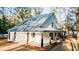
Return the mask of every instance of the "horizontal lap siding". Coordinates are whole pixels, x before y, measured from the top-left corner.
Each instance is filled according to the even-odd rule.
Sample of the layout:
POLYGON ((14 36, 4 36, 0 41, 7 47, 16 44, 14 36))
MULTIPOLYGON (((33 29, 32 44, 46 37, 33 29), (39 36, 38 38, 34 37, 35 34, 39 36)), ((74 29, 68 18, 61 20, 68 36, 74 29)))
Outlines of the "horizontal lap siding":
POLYGON ((14 32, 10 32, 10 36, 9 39, 10 37, 9 41, 14 41, 14 32))
POLYGON ((18 42, 22 44, 26 44, 27 38, 27 32, 16 32, 16 40, 15 38, 16 42, 18 42))
POLYGON ((49 32, 44 32, 43 35, 43 45, 44 47, 49 45, 50 43, 50 39, 49 32))
POLYGON ((39 32, 34 32, 35 33, 35 37, 32 37, 32 34, 33 32, 30 32, 29 35, 29 45, 34 46, 42 47, 41 46, 41 33, 39 32))

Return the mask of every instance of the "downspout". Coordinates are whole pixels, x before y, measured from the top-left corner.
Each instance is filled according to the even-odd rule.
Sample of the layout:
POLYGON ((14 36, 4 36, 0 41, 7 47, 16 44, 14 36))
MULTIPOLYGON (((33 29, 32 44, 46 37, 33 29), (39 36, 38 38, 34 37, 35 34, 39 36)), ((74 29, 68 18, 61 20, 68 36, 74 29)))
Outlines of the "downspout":
POLYGON ((16 32, 14 32, 14 42, 16 39, 16 32))
POLYGON ((10 41, 10 32, 8 32, 8 41, 10 41))

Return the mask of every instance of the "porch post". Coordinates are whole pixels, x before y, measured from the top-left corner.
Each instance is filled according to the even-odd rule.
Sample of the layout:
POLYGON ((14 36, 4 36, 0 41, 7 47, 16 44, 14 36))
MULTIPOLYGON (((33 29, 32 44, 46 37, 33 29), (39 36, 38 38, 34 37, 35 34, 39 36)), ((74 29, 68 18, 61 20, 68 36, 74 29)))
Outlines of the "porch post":
POLYGON ((56 43, 56 32, 54 33, 55 41, 56 43))
POLYGON ((63 34, 63 40, 64 38, 64 32, 62 32, 63 34))
POLYGON ((27 32, 27 43, 26 43, 28 47, 29 37, 29 32, 27 32))
POLYGON ((53 34, 55 33, 51 32, 50 37, 51 37, 50 40, 50 46, 52 44, 51 40, 55 38, 54 37, 53 34))
POLYGON ((55 40, 55 32, 53 32, 53 40, 55 40))
POLYGON ((41 32, 41 47, 43 47, 43 32, 41 32))
POLYGON ((61 30, 61 34, 63 40, 63 32, 61 30))
POLYGON ((58 33, 57 31, 56 36, 57 37, 56 40, 59 40, 58 33))
POLYGON ((65 36, 65 31, 64 33, 64 38, 65 36))
POLYGON ((50 39, 50 43, 49 43, 51 46, 51 37, 50 39))

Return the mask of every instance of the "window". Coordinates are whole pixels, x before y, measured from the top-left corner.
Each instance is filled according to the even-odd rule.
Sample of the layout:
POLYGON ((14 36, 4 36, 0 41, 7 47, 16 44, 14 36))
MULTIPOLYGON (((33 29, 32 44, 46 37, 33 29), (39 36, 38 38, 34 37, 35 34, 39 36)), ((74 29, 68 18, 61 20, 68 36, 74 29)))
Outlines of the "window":
POLYGON ((32 37, 35 37, 35 33, 32 33, 32 37))
POLYGON ((49 33, 49 36, 53 36, 53 33, 49 33))

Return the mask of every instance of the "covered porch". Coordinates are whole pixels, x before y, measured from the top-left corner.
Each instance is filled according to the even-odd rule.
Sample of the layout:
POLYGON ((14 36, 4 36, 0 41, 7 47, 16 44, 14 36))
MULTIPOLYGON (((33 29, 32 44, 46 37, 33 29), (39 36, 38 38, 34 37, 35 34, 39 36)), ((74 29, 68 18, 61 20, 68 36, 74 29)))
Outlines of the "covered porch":
POLYGON ((64 40, 66 32, 64 31, 56 30, 58 31, 54 30, 49 29, 51 30, 43 29, 45 30, 41 29, 40 31, 38 30, 33 31, 32 29, 32 32, 27 32, 27 42, 26 47, 32 48, 38 50, 48 50, 59 44, 64 40), (30 42, 30 36, 31 34, 37 37, 39 39, 34 39, 31 37, 33 41, 30 42), (38 36, 39 34, 39 38, 38 36), (36 43, 36 41, 37 41, 37 42, 36 43))

